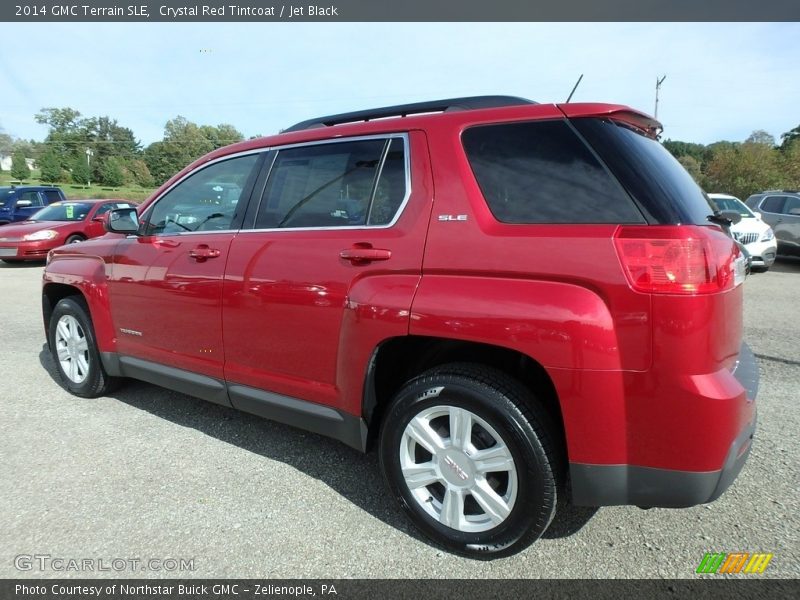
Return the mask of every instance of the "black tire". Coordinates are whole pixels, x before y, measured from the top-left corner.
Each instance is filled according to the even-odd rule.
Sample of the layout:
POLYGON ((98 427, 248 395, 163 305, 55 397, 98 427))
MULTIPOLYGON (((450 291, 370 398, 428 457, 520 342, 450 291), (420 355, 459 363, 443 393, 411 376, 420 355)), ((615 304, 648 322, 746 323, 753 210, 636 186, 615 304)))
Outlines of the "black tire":
POLYGON ((73 234, 67 238, 65 243, 68 244, 78 243, 81 242, 86 241, 86 238, 81 235, 77 234, 73 234))
MULTIPOLYGON (((457 363, 435 368, 409 381, 396 395, 384 418, 379 441, 380 464, 389 489, 402 508, 425 535, 438 544, 457 554, 484 559, 506 556, 522 550, 541 536, 554 518, 558 497, 558 481, 562 472, 563 459, 555 444, 557 438, 555 428, 528 389, 499 370, 475 364, 457 363), (400 454, 405 451, 404 433, 411 420, 419 415, 436 415, 440 409, 435 407, 455 408, 451 415, 464 409, 493 428, 513 458, 513 467, 505 483, 493 481, 492 486, 499 497, 503 493, 510 498, 511 475, 515 474, 515 500, 503 520, 482 525, 489 528, 482 531, 469 531, 469 523, 462 530, 445 525, 430 512, 439 510, 440 518, 444 519, 446 486, 473 485, 478 480, 476 463, 470 462, 470 455, 475 456, 480 439, 492 441, 493 434, 472 419, 468 449, 461 455, 451 455, 457 461, 464 460, 463 469, 452 466, 452 458, 427 452, 420 443, 413 451, 424 455, 418 460, 438 465, 440 480, 425 486, 417 485, 413 494, 403 475, 400 454), (421 497, 431 494, 424 502, 421 497)), ((488 509, 482 516, 483 504, 465 487, 460 513, 467 519, 489 517, 488 509), (470 495, 472 504, 471 514, 468 506, 470 495)), ((435 417, 429 424, 448 431, 451 446, 454 440, 444 417, 435 417)), ((495 441, 482 447, 489 450, 499 443, 495 441)))
POLYGON ((102 365, 88 308, 83 298, 79 296, 72 296, 60 300, 55 307, 51 316, 48 329, 48 344, 62 385, 71 393, 77 396, 88 398, 93 398, 104 395, 115 388, 119 384, 119 379, 108 375, 102 365), (65 317, 72 317, 79 327, 78 332, 86 341, 86 350, 82 352, 85 361, 88 366, 80 381, 74 381, 64 369, 59 358, 59 347, 63 348, 67 346, 63 341, 59 341, 57 331, 60 321, 65 317))

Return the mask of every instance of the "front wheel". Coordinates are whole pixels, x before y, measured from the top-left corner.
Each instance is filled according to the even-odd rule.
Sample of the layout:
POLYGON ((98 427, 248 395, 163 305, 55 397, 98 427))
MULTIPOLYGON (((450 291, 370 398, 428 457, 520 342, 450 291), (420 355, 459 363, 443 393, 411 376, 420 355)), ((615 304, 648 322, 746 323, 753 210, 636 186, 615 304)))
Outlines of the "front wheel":
POLYGON ((79 243, 85 241, 85 239, 82 235, 75 234, 70 236, 66 239, 66 244, 72 244, 79 243))
POLYGON ((91 398, 103 395, 112 389, 118 380, 107 375, 102 365, 88 308, 82 298, 74 296, 60 300, 54 309, 50 320, 48 334, 49 347, 63 385, 71 393, 78 396, 91 398))
POLYGON ((404 510, 421 530, 434 541, 456 553, 478 558, 493 558, 518 552, 540 537, 554 517, 557 498, 556 479, 560 470, 560 460, 554 444, 555 437, 552 426, 541 411, 533 411, 537 404, 526 388, 500 371, 478 365, 454 364, 434 369, 408 382, 395 397, 382 426, 379 448, 381 465, 389 488, 404 510))

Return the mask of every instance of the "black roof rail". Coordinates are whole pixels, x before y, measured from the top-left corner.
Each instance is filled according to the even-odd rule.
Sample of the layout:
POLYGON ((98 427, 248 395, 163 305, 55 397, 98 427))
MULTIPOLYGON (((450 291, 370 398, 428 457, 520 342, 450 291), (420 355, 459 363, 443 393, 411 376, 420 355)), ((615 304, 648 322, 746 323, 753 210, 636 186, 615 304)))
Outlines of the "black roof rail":
POLYGON ((520 97, 496 96, 478 96, 446 99, 377 108, 334 115, 319 117, 300 122, 282 131, 281 133, 305 130, 309 129, 390 117, 403 117, 414 114, 491 108, 537 104, 536 102, 520 97))

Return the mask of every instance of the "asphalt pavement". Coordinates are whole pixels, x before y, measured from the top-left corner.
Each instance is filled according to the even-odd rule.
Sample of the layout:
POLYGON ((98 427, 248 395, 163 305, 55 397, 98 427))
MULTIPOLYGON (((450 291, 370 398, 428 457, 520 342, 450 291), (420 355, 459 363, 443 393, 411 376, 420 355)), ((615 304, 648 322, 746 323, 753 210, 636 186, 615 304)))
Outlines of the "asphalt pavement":
POLYGON ((337 442, 139 382, 131 382, 109 397, 86 401, 69 395, 54 381, 54 367, 44 344, 40 305, 41 264, 0 267, 0 577, 49 577, 436 578, 590 578, 595 577, 692 578, 705 552, 765 552, 775 554, 763 577, 800 577, 800 435, 800 261, 782 260, 767 273, 750 275, 745 284, 745 336, 760 360, 759 427, 750 459, 733 487, 713 504, 682 510, 624 508, 565 509, 542 540, 515 556, 493 561, 477 561, 450 555, 421 538, 387 495, 374 454, 364 456, 337 442), (69 570, 71 559, 93 561, 94 571, 69 570))

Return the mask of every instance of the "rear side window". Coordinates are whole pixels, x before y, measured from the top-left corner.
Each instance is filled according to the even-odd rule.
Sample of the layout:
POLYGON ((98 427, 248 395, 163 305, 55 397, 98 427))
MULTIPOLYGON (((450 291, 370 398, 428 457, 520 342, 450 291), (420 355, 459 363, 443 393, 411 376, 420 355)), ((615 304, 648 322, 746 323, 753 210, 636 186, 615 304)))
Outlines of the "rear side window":
POLYGON ((800 198, 790 196, 786 198, 786 203, 782 211, 786 214, 798 215, 798 211, 800 211, 800 198))
POLYGON ((484 197, 493 215, 501 222, 518 224, 527 223, 640 223, 645 220, 630 198, 566 122, 561 120, 504 124, 473 127, 463 133, 462 140, 468 159, 484 197))
POLYGON ((317 144, 279 150, 272 167, 256 218, 255 228, 291 228, 360 226, 389 224, 395 216, 405 196, 406 191, 404 142, 400 137, 317 144))
POLYGON ((784 201, 784 197, 780 196, 772 196, 767 198, 760 204, 760 209, 766 212, 777 213, 781 213, 783 208, 784 201))
POLYGON ((714 214, 715 208, 706 195, 689 174, 661 143, 626 126, 607 119, 593 118, 577 118, 570 121, 597 153, 624 187, 654 221, 661 224, 684 224, 709 225, 708 216, 714 214))
POLYGON ((47 190, 42 192, 44 195, 48 204, 61 201, 62 197, 57 191, 51 190, 47 190))

